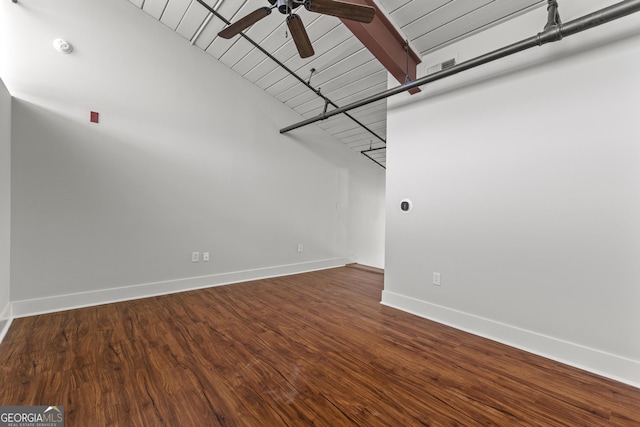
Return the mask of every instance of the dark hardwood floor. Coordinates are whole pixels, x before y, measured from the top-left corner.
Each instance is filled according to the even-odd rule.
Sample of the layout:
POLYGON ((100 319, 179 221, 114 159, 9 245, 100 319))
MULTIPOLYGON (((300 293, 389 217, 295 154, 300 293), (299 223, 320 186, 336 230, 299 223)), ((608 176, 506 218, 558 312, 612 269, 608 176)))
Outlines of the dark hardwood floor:
POLYGON ((417 426, 484 425, 509 426, 640 426, 640 390, 380 305, 383 276, 375 272, 347 267, 32 317, 15 320, 0 348, 0 405, 64 405, 67 426, 417 426))

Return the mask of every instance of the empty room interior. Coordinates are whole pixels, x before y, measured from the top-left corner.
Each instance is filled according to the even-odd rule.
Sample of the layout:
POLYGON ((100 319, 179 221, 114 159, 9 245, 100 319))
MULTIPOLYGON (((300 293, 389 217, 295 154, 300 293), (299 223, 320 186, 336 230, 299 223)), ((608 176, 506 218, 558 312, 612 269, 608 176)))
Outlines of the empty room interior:
POLYGON ((68 426, 105 425, 170 426, 442 426, 447 425, 640 426, 640 12, 639 0, 2 0, 0 7, 0 405, 3 425, 29 408, 56 408, 68 426))

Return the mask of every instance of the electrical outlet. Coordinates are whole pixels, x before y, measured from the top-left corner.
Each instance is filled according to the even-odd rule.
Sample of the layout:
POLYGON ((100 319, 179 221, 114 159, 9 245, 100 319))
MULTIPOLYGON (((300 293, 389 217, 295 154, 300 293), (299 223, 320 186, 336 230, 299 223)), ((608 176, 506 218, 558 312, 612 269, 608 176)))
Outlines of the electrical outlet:
POLYGON ((304 249, 303 244, 298 244, 297 249, 298 253, 302 253, 304 249))
POLYGON ((203 252, 202 256, 202 260, 203 262, 207 262, 210 261, 210 253, 208 252, 203 252))
POLYGON ((433 275, 433 285, 438 286, 442 285, 441 284, 441 274, 437 272, 434 272, 433 275))
POLYGON ((198 252, 192 252, 192 258, 191 256, 192 262, 199 262, 200 258, 200 253, 198 252))

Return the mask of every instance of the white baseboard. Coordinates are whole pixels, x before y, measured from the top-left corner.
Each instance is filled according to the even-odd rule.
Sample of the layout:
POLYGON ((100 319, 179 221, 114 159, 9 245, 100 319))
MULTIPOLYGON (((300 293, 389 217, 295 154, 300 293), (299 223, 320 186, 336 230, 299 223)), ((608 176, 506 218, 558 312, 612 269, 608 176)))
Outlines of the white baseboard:
POLYGON ((640 389, 640 361, 630 359, 559 339, 449 308, 388 291, 382 291, 382 304, 467 332, 486 338, 535 354, 636 387, 640 389))
POLYGON ((12 307, 10 303, 7 303, 5 307, 0 310, 0 343, 2 342, 11 324, 13 319, 12 312, 12 307))
POLYGON ((344 266, 350 261, 345 258, 331 259, 233 272, 136 285, 71 294, 16 301, 12 302, 12 315, 16 318, 67 310, 156 296, 235 283, 301 273, 344 266))

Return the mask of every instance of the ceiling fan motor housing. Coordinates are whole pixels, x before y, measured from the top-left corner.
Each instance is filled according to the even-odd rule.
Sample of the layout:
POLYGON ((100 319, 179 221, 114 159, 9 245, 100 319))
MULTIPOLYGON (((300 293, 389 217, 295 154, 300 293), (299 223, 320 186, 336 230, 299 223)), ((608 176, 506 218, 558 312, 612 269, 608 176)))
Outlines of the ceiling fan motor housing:
POLYGON ((297 8, 304 3, 304 0, 268 0, 271 4, 275 6, 282 14, 289 14, 293 10, 297 8))
POLYGON ((375 8, 370 6, 336 0, 267 0, 271 6, 265 6, 257 9, 233 23, 227 22, 228 26, 219 32, 218 36, 225 39, 229 39, 240 34, 262 19, 271 14, 273 9, 277 8, 279 12, 287 16, 286 21, 287 27, 291 34, 301 58, 307 58, 314 55, 314 50, 303 22, 299 15, 292 11, 303 5, 312 12, 336 17, 342 19, 352 20, 357 22, 368 23, 372 22, 375 15, 375 8))

